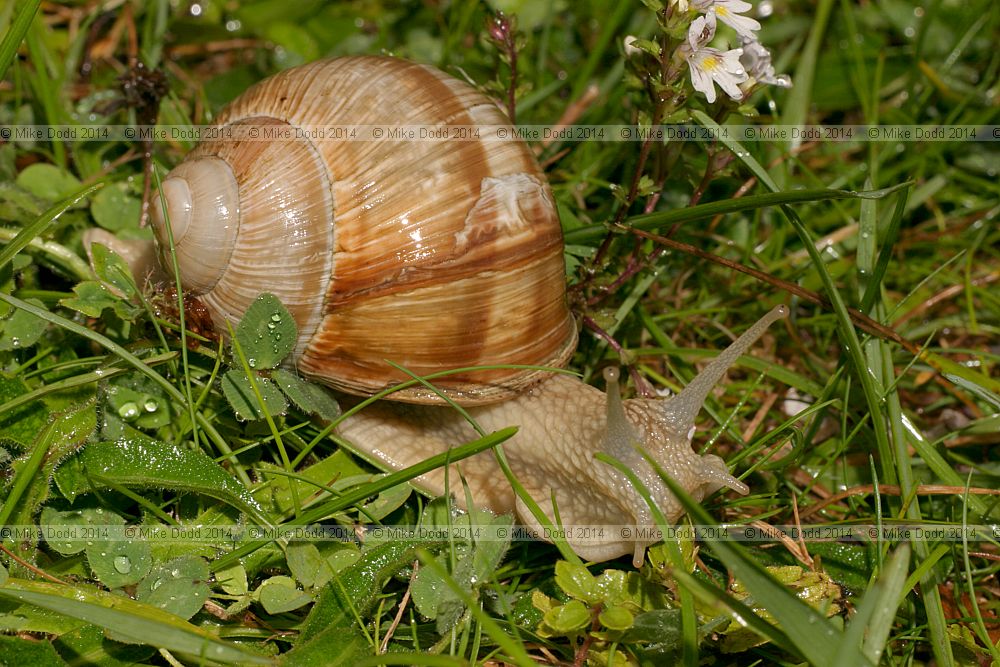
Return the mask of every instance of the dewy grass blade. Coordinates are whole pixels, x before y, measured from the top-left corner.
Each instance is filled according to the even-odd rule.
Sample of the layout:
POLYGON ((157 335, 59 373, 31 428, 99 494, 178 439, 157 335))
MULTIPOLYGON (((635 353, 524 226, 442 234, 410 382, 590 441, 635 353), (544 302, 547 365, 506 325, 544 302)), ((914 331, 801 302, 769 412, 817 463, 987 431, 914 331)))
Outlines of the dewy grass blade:
POLYGON ((57 420, 52 420, 43 430, 33 444, 31 454, 19 471, 0 509, 0 526, 8 524, 21 498, 40 469, 49 451, 52 433, 55 428, 57 420))
POLYGON ((0 268, 4 267, 22 250, 26 247, 63 213, 80 201, 86 198, 104 186, 105 182, 99 181, 90 185, 81 188, 54 205, 33 222, 21 230, 0 252, 0 268))
MULTIPOLYGON (((777 192, 777 186, 772 183, 776 191, 733 199, 728 199, 677 209, 633 216, 626 219, 623 223, 625 227, 651 231, 670 225, 703 219, 725 214, 794 203, 806 203, 837 199, 880 198, 888 195, 903 186, 868 192, 856 192, 844 190, 824 189, 795 190, 784 192, 777 192)), ((567 231, 565 235, 565 242, 570 245, 586 243, 602 238, 607 232, 607 226, 603 225, 590 225, 567 231)), ((764 178, 770 179, 769 174, 761 169, 764 178)))
POLYGON ((9 30, 0 43, 0 81, 6 76, 7 71, 14 59, 18 49, 29 29, 40 5, 42 0, 26 0, 18 10, 9 30))
POLYGON ((878 579, 869 587, 844 633, 843 650, 835 656, 834 667, 855 667, 857 655, 846 649, 861 646, 865 656, 873 665, 878 663, 887 641, 899 606, 909 564, 910 552, 909 545, 904 543, 892 555, 888 560, 878 579))
POLYGON ((82 585, 68 585, 11 578, 0 587, 0 596, 39 607, 112 630, 137 642, 202 658, 211 664, 224 663, 241 665, 254 664, 274 664, 271 658, 245 651, 237 645, 223 641, 206 629, 201 628, 157 607, 137 601, 125 596, 95 589, 82 585))

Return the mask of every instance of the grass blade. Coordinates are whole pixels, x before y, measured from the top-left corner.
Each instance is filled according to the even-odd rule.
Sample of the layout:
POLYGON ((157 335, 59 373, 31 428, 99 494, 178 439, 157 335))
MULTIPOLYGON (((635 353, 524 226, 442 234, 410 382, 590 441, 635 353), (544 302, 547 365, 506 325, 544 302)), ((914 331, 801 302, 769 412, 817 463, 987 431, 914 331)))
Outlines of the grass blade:
MULTIPOLYGON (((910 557, 910 546, 904 542, 889 559, 877 581, 869 588, 845 632, 843 647, 862 647, 863 654, 874 664, 878 664, 885 647, 894 622, 897 609, 901 603, 910 557)), ((853 667, 855 656, 846 652, 842 655, 838 654, 834 661, 835 667, 853 667)))
MULTIPOLYGON (((727 199, 683 208, 640 215, 630 217, 622 224, 628 227, 649 231, 654 231, 665 226, 708 218, 728 213, 739 212, 785 204, 813 202, 840 199, 873 198, 882 198, 905 186, 899 186, 869 192, 826 189, 793 190, 781 193, 765 170, 761 169, 757 175, 768 180, 773 192, 748 196, 736 199, 727 199)), ((567 231, 564 236, 566 244, 580 244, 601 239, 607 232, 607 227, 602 224, 581 227, 567 231)), ((703 117, 714 125, 714 121, 703 114, 698 118, 703 117)), ((697 117, 701 112, 694 112, 697 117)))
POLYGON ((59 584, 10 578, 0 588, 0 596, 27 603, 103 627, 137 642, 199 657, 215 662, 243 665, 248 664, 272 664, 272 659, 247 652, 236 646, 224 642, 212 634, 154 606, 142 603, 123 596, 80 585, 59 584))
POLYGON ((98 182, 81 188, 61 201, 55 204, 33 222, 25 227, 8 243, 0 251, 0 268, 5 266, 36 237, 40 235, 45 229, 67 210, 76 204, 104 186, 104 182, 98 182))
POLYGON ((19 47, 28 31, 42 0, 26 0, 18 11, 9 30, 0 43, 0 79, 3 79, 14 58, 19 47))

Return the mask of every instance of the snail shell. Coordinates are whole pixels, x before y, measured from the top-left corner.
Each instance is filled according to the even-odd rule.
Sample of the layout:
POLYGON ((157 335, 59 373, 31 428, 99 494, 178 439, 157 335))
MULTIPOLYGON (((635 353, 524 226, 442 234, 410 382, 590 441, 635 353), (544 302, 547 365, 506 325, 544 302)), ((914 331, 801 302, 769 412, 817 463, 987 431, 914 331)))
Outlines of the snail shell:
MULTIPOLYGON (((409 378, 385 362, 390 359, 420 376, 445 369, 504 364, 562 366, 574 350, 577 330, 565 303, 561 232, 552 194, 530 150, 517 139, 500 139, 496 130, 510 125, 496 105, 472 87, 429 67, 387 57, 352 57, 317 62, 286 70, 252 87, 219 114, 217 135, 238 137, 202 143, 161 183, 183 285, 206 305, 218 325, 236 321, 261 292, 275 293, 293 314, 300 332, 295 351, 296 365, 306 376, 352 394, 371 394, 409 378), (479 139, 463 141, 308 139, 310 129, 363 126, 478 127, 479 139), (262 140, 241 140, 256 130, 262 140)), ((539 371, 502 369, 469 372, 442 378, 435 384, 451 397, 471 405, 508 399, 540 379, 539 371)), ((432 403, 438 397, 421 386, 395 396, 400 400, 432 403)), ((164 222, 155 206, 154 223, 161 250, 169 247, 164 222)))

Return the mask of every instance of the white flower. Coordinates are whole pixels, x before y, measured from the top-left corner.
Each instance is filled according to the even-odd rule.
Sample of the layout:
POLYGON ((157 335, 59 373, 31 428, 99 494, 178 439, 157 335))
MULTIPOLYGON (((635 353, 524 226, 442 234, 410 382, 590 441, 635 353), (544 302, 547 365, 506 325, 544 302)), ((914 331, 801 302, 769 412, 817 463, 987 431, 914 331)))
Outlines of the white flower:
POLYGON ((681 51, 689 66, 693 87, 705 95, 709 103, 713 103, 716 98, 715 83, 734 100, 742 100, 743 92, 738 85, 747 81, 749 77, 740 61, 744 49, 734 49, 727 51, 705 46, 715 35, 714 25, 704 17, 699 17, 690 25, 687 44, 682 45, 681 51))
POLYGON ((743 0, 692 0, 691 6, 704 13, 714 29, 716 18, 732 28, 742 37, 754 39, 754 31, 762 29, 760 23, 752 18, 741 14, 751 9, 753 5, 743 0))
POLYGON ((740 60, 750 78, 748 83, 750 87, 757 82, 785 88, 791 87, 792 83, 791 78, 785 74, 776 76, 770 53, 766 48, 755 39, 742 38, 743 53, 740 60))
POLYGON ((635 43, 639 38, 633 35, 628 35, 623 39, 624 52, 627 57, 632 57, 640 55, 643 51, 639 47, 635 46, 635 43))

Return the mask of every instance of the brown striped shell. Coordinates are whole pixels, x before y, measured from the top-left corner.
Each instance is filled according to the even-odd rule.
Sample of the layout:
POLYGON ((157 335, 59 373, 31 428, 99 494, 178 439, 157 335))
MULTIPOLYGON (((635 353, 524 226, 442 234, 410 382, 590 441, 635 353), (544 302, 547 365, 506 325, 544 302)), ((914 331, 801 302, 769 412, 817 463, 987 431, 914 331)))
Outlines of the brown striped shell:
MULTIPOLYGON (((306 375, 350 394, 370 394, 409 378, 386 362, 392 361, 419 375, 455 368, 506 364, 562 366, 575 348, 576 329, 565 302, 561 232, 551 192, 530 150, 520 140, 498 137, 497 129, 511 126, 494 102, 468 85, 429 67, 387 57, 353 57, 319 61, 282 72, 250 88, 221 112, 216 123, 225 137, 225 129, 356 126, 479 126, 479 140, 449 142, 394 139, 353 141, 340 139, 224 140, 203 142, 163 181, 162 192, 172 229, 183 284, 208 307, 217 325, 236 321, 260 292, 276 293, 295 318, 300 332, 295 352, 296 366, 306 375)), ((543 377, 538 371, 504 369, 469 372, 437 379, 434 384, 467 405, 508 399, 543 377)), ((419 387, 397 398, 414 402, 436 401, 433 394, 419 387)), ((161 250, 168 245, 163 221, 153 215, 161 250)))

